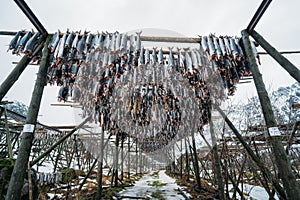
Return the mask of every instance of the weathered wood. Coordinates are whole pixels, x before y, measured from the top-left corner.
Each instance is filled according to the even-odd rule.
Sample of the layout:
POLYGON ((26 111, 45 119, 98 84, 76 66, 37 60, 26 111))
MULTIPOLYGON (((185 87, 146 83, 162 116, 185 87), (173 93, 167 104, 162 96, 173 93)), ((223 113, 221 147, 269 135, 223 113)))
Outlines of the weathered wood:
POLYGON ((218 152, 217 140, 214 128, 215 127, 213 122, 212 115, 212 108, 210 104, 208 111, 209 117, 209 121, 210 131, 212 142, 212 150, 214 162, 214 172, 216 177, 215 177, 217 181, 219 198, 220 200, 224 200, 225 199, 224 190, 224 185, 222 173, 221 168, 221 163, 220 158, 218 152))
POLYGON ((268 53, 270 55, 289 73, 296 81, 300 82, 300 70, 293 64, 287 59, 283 56, 272 46, 258 33, 254 30, 253 31, 251 34, 251 35, 255 40, 255 41, 261 45, 261 47, 265 49, 268 53))
POLYGON ((43 153, 42 154, 32 161, 31 162, 31 166, 35 165, 36 164, 43 158, 46 156, 59 145, 63 142, 79 129, 86 123, 89 121, 92 115, 91 115, 87 117, 82 123, 77 126, 71 131, 67 134, 65 135, 55 143, 48 149, 43 153))
POLYGON ((187 149, 188 144, 187 146, 187 140, 185 136, 185 169, 187 177, 186 175, 186 181, 189 181, 190 171, 189 162, 188 147, 187 149))
POLYGON ((197 188, 200 192, 201 190, 201 182, 199 168, 198 156, 197 151, 195 140, 194 132, 191 133, 192 137, 192 144, 194 160, 194 164, 195 170, 194 168, 196 179, 197 184, 197 188))
MULTIPOLYGON (((282 55, 283 54, 299 54, 300 52, 300 51, 279 51, 278 53, 282 55)), ((259 55, 269 55, 269 53, 267 52, 258 52, 259 55)))
POLYGON ((116 187, 118 187, 118 176, 119 160, 119 146, 120 136, 120 132, 117 132, 116 135, 115 151, 115 157, 116 155, 114 165, 115 176, 114 185, 116 187))
POLYGON ((288 141, 286 148, 286 153, 289 154, 289 151, 291 146, 293 142, 294 137, 298 126, 300 125, 300 121, 297 121, 294 125, 288 141))
POLYGON ((104 150, 112 134, 110 134, 108 138, 104 144, 104 128, 105 127, 101 126, 101 131, 100 148, 100 153, 98 163, 98 181, 97 179, 98 185, 97 190, 96 199, 101 199, 102 195, 102 191, 103 189, 102 185, 103 169, 103 168, 104 150))
POLYGON ((154 36, 141 36, 141 40, 144 41, 162 42, 166 42, 183 43, 199 43, 201 40, 201 38, 196 38, 180 37, 170 37, 154 36))
POLYGON ((128 137, 128 161, 127 165, 128 171, 127 169, 128 173, 128 178, 130 181, 130 174, 131 170, 130 169, 131 165, 131 161, 130 150, 131 149, 130 142, 130 137, 128 137))
MULTIPOLYGON (((8 151, 8 154, 9 158, 13 158, 12 146, 11 141, 10 135, 8 122, 7 117, 7 111, 5 107, 4 110, 5 121, 6 137, 8 151)), ((1 118, 1 114, 0 116, 1 118)))
POLYGON ((222 116, 227 124, 233 132, 240 142, 247 152, 248 154, 251 158, 256 164, 260 169, 263 174, 271 181, 278 194, 284 199, 287 199, 285 193, 284 189, 281 187, 278 181, 272 174, 269 169, 265 166, 261 159, 257 156, 243 138, 243 137, 236 128, 223 111, 223 110, 218 107, 220 106, 214 105, 217 110, 222 116))
MULTIPOLYGON (((263 81, 254 56, 249 37, 249 35, 246 30, 242 30, 242 38, 246 53, 253 76, 255 84, 261 105, 265 121, 268 128, 268 138, 273 148, 273 153, 275 157, 276 163, 281 180, 282 179, 285 190, 289 199, 300 199, 300 192, 299 185, 296 180, 296 178, 292 170, 290 161, 288 159, 286 153, 282 144, 282 137, 279 135, 270 136, 270 128, 277 127, 277 124, 270 100, 263 81)), ((263 47, 270 53, 274 53, 273 56, 278 57, 279 55, 279 59, 278 62, 284 61, 281 63, 295 79, 300 82, 300 70, 289 70, 293 67, 290 62, 278 53, 275 49, 271 50, 272 47, 263 47), (294 76, 290 73, 295 73, 295 76, 294 76)), ((267 43, 262 42, 262 37, 260 38, 258 34, 254 30, 251 35, 255 35, 255 38, 259 40, 258 43, 263 43, 260 45, 266 45, 267 43)))
POLYGON ((34 57, 41 51, 44 46, 44 43, 42 39, 41 41, 40 39, 39 44, 35 49, 31 55, 24 55, 20 61, 6 78, 3 82, 0 87, 0 103, 2 100, 9 90, 18 79, 22 73, 25 69, 32 59, 34 57))
MULTIPOLYGON (((6 200, 16 199, 20 199, 21 195, 21 191, 23 186, 24 181, 24 177, 26 173, 27 166, 25 165, 28 163, 31 149, 32 143, 34 136, 34 131, 36 124, 42 96, 44 88, 46 84, 47 71, 48 65, 48 58, 50 52, 47 47, 51 39, 51 36, 48 36, 44 45, 45 49, 42 59, 34 89, 28 111, 26 122, 22 136, 21 144, 19 148, 19 153, 13 170, 8 189, 6 197, 6 200)), ((26 59, 27 61, 30 59, 26 59)))

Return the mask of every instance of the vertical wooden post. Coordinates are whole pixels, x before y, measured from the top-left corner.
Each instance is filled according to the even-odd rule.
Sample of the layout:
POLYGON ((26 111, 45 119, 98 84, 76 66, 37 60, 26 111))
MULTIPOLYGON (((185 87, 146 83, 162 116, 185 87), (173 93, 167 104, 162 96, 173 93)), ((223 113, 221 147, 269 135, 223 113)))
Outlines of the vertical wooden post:
POLYGON ((130 169, 131 165, 130 152, 130 136, 128 136, 128 165, 127 163, 128 169, 128 178, 130 181, 130 169))
POLYGON ((249 60, 250 68, 252 72, 254 80, 255 85, 257 90, 261 105, 267 128, 268 126, 268 138, 272 146, 280 178, 282 179, 284 187, 286 191, 288 198, 293 200, 300 199, 300 192, 299 185, 296 180, 296 178, 292 170, 290 162, 288 159, 281 141, 282 141, 282 137, 280 135, 270 101, 270 100, 263 81, 254 56, 253 53, 249 37, 249 35, 246 30, 242 30, 242 36, 243 42, 247 56, 249 60))
POLYGON ((216 177, 215 178, 217 182, 218 188, 219 199, 222 200, 226 199, 225 198, 224 191, 224 185, 222 173, 221 166, 221 161, 219 157, 217 143, 217 139, 215 134, 214 125, 213 121, 212 120, 211 106, 209 106, 209 120, 210 130, 212 141, 212 150, 214 162, 214 172, 216 177))
POLYGON ((73 129, 68 133, 61 138, 49 148, 40 155, 35 159, 32 161, 31 162, 31 166, 35 165, 37 163, 43 158, 46 156, 59 145, 62 143, 74 133, 79 129, 86 123, 89 121, 92 115, 89 116, 80 124, 73 129))
POLYGON ((183 149, 182 145, 183 139, 181 139, 180 142, 180 177, 182 181, 183 175, 183 158, 182 147, 183 149))
POLYGON ((201 182, 199 168, 198 155, 196 147, 194 132, 192 132, 192 138, 193 152, 194 160, 194 164, 195 170, 194 168, 196 178, 197 186, 199 191, 201 191, 201 182))
POLYGON ((283 56, 272 46, 258 33, 254 30, 251 32, 251 36, 255 39, 255 41, 261 45, 261 47, 265 49, 267 53, 273 57, 296 81, 300 82, 300 70, 287 59, 283 56))
POLYGON ((264 164, 261 159, 257 156, 256 155, 251 148, 245 141, 242 136, 238 131, 231 121, 228 118, 224 112, 216 105, 215 106, 215 107, 224 119, 227 124, 233 132, 239 141, 245 149, 251 158, 256 164, 260 169, 263 174, 271 181, 274 187, 278 193, 283 199, 287 199, 285 193, 283 189, 276 178, 273 175, 270 171, 264 164))
POLYGON ((124 172, 124 133, 122 133, 121 138, 121 182, 123 182, 124 172))
POLYGON ((120 133, 122 133, 118 131, 116 134, 116 150, 115 155, 116 153, 115 163, 115 167, 114 165, 115 171, 115 187, 118 187, 118 176, 119 160, 119 149, 120 133))
POLYGON ((138 138, 136 138, 136 144, 135 155, 136 161, 135 159, 136 163, 135 164, 137 165, 135 166, 136 168, 136 174, 138 174, 138 159, 139 161, 138 154, 138 138))
MULTIPOLYGON (((98 184, 96 198, 98 200, 100 200, 102 196, 102 184, 103 168, 103 161, 104 153, 104 149, 106 145, 104 145, 104 126, 101 126, 101 130, 100 147, 100 157, 99 155, 100 159, 98 161, 98 184)), ((107 143, 109 140, 110 139, 107 139, 107 143)))
POLYGON ((142 174, 142 163, 143 165, 142 153, 140 149, 139 148, 138 155, 139 159, 138 157, 138 163, 139 173, 142 174))
POLYGON ((185 156, 186 160, 185 158, 186 164, 185 169, 186 167, 185 171, 186 169, 187 178, 186 176, 186 181, 189 181, 190 170, 189 161, 189 157, 187 144, 187 140, 185 137, 185 156))
MULTIPOLYGON (((10 136, 9 127, 7 117, 7 111, 5 107, 4 109, 5 123, 6 135, 6 139, 7 143, 8 151, 9 158, 13 158, 12 146, 10 136)), ((1 114, 0 116, 1 118, 1 114)))
MULTIPOLYGON (((32 54, 30 55, 24 55, 22 58, 12 71, 3 82, 0 87, 0 103, 2 100, 9 90, 18 79, 22 73, 25 69, 32 59, 34 57, 41 51, 44 46, 44 42, 41 42, 36 48, 32 54)), ((44 36, 43 39, 45 39, 44 36)))
MULTIPOLYGON (((27 166, 31 149, 32 143, 34 136, 34 132, 42 96, 44 88, 46 84, 46 80, 47 70, 49 63, 48 57, 50 52, 48 48, 48 45, 51 39, 51 36, 48 36, 44 45, 44 54, 43 54, 37 78, 29 107, 25 125, 23 131, 21 144, 19 149, 19 153, 13 170, 8 189, 7 194, 5 199, 7 200, 16 199, 20 199, 21 195, 21 191, 23 186, 24 181, 24 177, 26 173, 27 166)), ((26 59, 26 61, 30 61, 30 59, 26 59)))

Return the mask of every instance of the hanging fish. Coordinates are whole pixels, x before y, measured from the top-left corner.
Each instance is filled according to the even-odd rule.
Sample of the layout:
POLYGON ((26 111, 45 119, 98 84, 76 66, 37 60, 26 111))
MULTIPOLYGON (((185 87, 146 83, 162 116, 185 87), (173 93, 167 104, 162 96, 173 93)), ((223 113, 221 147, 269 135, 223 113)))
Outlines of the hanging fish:
POLYGON ((185 57, 185 63, 186 67, 184 68, 186 68, 186 72, 188 72, 192 74, 193 73, 192 64, 192 60, 186 48, 185 50, 185 55, 184 53, 185 57))
POLYGON ((30 38, 32 36, 32 32, 31 31, 27 31, 23 37, 21 39, 19 44, 18 49, 19 52, 23 52, 25 46, 27 42, 30 38))
POLYGON ((209 50, 207 39, 207 36, 203 36, 202 38, 200 35, 201 39, 201 44, 204 51, 204 52, 208 52, 209 50))
POLYGON ((214 36, 213 37, 213 42, 216 49, 217 57, 219 59, 223 58, 222 57, 222 53, 221 48, 218 42, 218 38, 214 36))
POLYGON ((232 54, 234 58, 235 59, 236 59, 239 53, 238 52, 237 46, 236 46, 234 38, 230 38, 229 43, 230 41, 230 47, 232 54))
POLYGON ((122 53, 125 53, 127 49, 127 36, 128 38, 127 33, 123 34, 122 35, 121 41, 121 45, 120 49, 122 53))
POLYGON ((229 38, 226 36, 227 37, 223 37, 224 42, 225 44, 227 55, 231 55, 231 50, 229 38))
POLYGON ((222 37, 219 37, 218 40, 220 47, 220 48, 222 52, 222 56, 225 56, 226 54, 226 48, 223 40, 222 37))
POLYGON ((191 56, 192 64, 193 68, 198 69, 199 69, 198 62, 196 54, 192 49, 191 52, 191 56))
POLYGON ((84 54, 85 53, 84 50, 86 45, 85 43, 86 39, 87 35, 86 37, 87 32, 85 31, 82 36, 78 43, 76 48, 78 53, 78 55, 84 54))
POLYGON ((240 56, 241 57, 245 56, 243 55, 243 51, 239 43, 240 39, 241 38, 236 37, 235 39, 235 43, 240 56))
POLYGON ((16 54, 19 55, 19 47, 18 49, 19 45, 20 41, 21 41, 21 37, 20 36, 12 52, 12 54, 16 54))
POLYGON ((158 48, 154 47, 153 46, 152 57, 152 63, 154 63, 158 62, 158 59, 156 51, 158 51, 156 49, 158 48))
POLYGON ((135 52, 140 52, 141 48, 141 40, 140 36, 142 32, 141 30, 140 32, 136 32, 137 36, 135 50, 135 52))
POLYGON ((142 47, 140 52, 139 59, 139 65, 141 65, 145 64, 144 51, 142 47))
POLYGON ((60 31, 58 30, 52 37, 52 39, 49 45, 48 44, 48 48, 49 48, 51 53, 53 53, 55 50, 58 44, 60 37, 59 39, 60 35, 60 31))
MULTIPOLYGON (((70 48, 72 47, 72 43, 74 39, 74 32, 73 32, 69 33, 69 35, 67 37, 64 47, 69 49, 70 48)), ((68 30, 67 31, 68 33, 68 30)))
POLYGON ((160 48, 158 54, 158 58, 159 64, 164 64, 164 60, 162 48, 160 48))
POLYGON ((109 55, 110 54, 106 52, 105 54, 104 52, 104 55, 102 63, 102 67, 104 67, 108 65, 109 55))
POLYGON ((77 49, 77 47, 79 40, 79 36, 81 31, 77 32, 76 31, 75 37, 72 43, 72 47, 73 49, 77 49))
POLYGON ((104 43, 105 33, 103 32, 101 32, 100 37, 99 35, 97 46, 96 45, 96 50, 102 51, 104 47, 104 43))
POLYGON ((208 35, 208 39, 207 37, 208 41, 209 53, 212 59, 213 58, 214 58, 216 54, 216 50, 214 45, 212 39, 213 36, 211 34, 209 37, 208 35))
POLYGON ((117 30, 116 35, 116 42, 115 47, 116 45, 116 50, 119 51, 121 47, 121 40, 122 34, 120 34, 117 30))
POLYGON ((76 49, 71 48, 68 53, 68 58, 67 56, 68 61, 73 60, 75 59, 76 51, 76 49))
POLYGON ((135 37, 132 33, 130 36, 129 46, 129 50, 132 52, 133 52, 135 48, 134 49, 135 45, 134 46, 135 42, 135 37))
POLYGON ((27 55, 30 55, 32 52, 34 48, 34 47, 36 44, 38 40, 38 38, 40 34, 39 32, 36 32, 27 42, 24 49, 24 53, 27 55))
POLYGON ((115 41, 116 43, 115 38, 115 33, 113 33, 111 39, 109 46, 109 48, 108 48, 111 53, 115 51, 115 41))
POLYGON ((195 49, 194 52, 196 55, 196 56, 198 63, 198 67, 203 67, 204 66, 204 62, 203 64, 202 61, 200 53, 198 49, 195 49))
POLYGON ((98 42, 99 38, 99 32, 97 32, 94 36, 91 43, 91 49, 93 50, 97 49, 98 42))
POLYGON ((15 49, 17 45, 20 38, 21 34, 23 31, 18 31, 11 41, 10 40, 8 51, 7 49, 7 53, 10 49, 11 50, 15 49))
POLYGON ((90 49, 92 45, 92 41, 94 36, 93 35, 91 32, 88 32, 88 35, 87 35, 85 43, 87 47, 87 51, 88 50, 90 49))
POLYGON ((58 43, 55 49, 54 48, 55 51, 53 53, 54 57, 57 58, 58 58, 58 56, 59 48, 61 43, 61 39, 59 37, 58 43))
POLYGON ((173 52, 172 51, 173 47, 169 47, 169 51, 168 66, 169 66, 173 67, 174 65, 174 59, 173 52))
POLYGON ((147 48, 145 52, 145 63, 148 64, 150 63, 150 52, 148 48, 147 48))
POLYGON ((57 59, 58 57, 61 61, 62 60, 64 59, 64 55, 65 51, 64 52, 65 48, 65 44, 67 39, 68 31, 64 33, 62 39, 61 37, 61 42, 59 47, 56 48, 60 49, 58 51, 57 59))
POLYGON ((105 38, 103 44, 103 49, 104 51, 108 51, 109 50, 110 42, 110 37, 108 31, 105 36, 105 38))

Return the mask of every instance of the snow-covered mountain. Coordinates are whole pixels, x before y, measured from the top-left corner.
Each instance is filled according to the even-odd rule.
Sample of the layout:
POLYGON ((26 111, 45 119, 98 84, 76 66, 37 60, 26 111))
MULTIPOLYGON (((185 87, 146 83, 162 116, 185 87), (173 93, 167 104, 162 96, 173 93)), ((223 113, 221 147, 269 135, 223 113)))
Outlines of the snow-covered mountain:
MULTIPOLYGON (((300 104, 300 83, 295 83, 290 86, 286 87, 281 87, 274 91, 269 94, 274 113, 278 124, 294 124, 295 122, 300 120, 300 109, 294 108, 296 104, 300 104)), ((237 128, 241 130, 246 130, 250 126, 264 125, 265 123, 258 96, 256 96, 249 99, 248 103, 244 105, 233 105, 228 107, 228 115, 237 128)))
POLYGON ((23 103, 18 101, 14 101, 11 103, 9 103, 2 106, 9 110, 13 111, 21 115, 26 116, 28 111, 28 106, 27 106, 23 103))

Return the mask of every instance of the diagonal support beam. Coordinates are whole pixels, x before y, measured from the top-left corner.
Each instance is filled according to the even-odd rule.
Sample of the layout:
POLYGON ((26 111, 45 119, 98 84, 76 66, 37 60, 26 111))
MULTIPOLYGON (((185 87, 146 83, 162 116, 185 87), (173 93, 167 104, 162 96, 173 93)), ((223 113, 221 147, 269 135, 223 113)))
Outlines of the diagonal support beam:
POLYGON ((15 2, 18 6, 28 18, 38 31, 42 34, 47 34, 47 31, 46 30, 38 19, 29 7, 24 0, 14 0, 15 2))
POLYGON ((263 1, 257 10, 250 22, 246 30, 247 30, 248 33, 252 33, 252 32, 260 19, 261 19, 262 16, 272 1, 273 0, 263 0, 263 1))
POLYGON ((31 55, 24 55, 20 61, 11 72, 3 82, 0 87, 0 103, 2 100, 9 90, 18 79, 22 73, 28 65, 32 59, 34 57, 41 51, 44 46, 44 37, 42 37, 41 40, 42 40, 31 55))
POLYGON ((250 34, 259 45, 270 55, 289 73, 296 81, 300 82, 300 70, 293 64, 287 59, 283 56, 272 46, 258 33, 254 30, 253 30, 251 34, 250 34))

